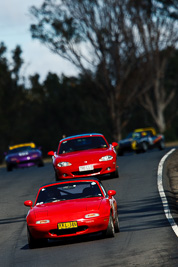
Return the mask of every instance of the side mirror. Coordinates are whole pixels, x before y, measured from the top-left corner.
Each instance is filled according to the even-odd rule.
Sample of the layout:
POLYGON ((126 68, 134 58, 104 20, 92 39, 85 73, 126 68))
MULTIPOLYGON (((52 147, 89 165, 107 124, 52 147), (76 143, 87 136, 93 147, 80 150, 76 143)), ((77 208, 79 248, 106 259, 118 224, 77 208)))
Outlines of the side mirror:
POLYGON ((49 151, 47 154, 50 156, 54 156, 54 151, 49 151))
POLYGON ((25 206, 32 208, 33 202, 30 200, 26 200, 24 203, 25 206))
POLYGON ((114 190, 109 190, 108 193, 109 198, 110 198, 115 195, 116 195, 116 191, 114 190))
POLYGON ((112 142, 112 146, 114 147, 118 146, 118 143, 116 142, 112 142))

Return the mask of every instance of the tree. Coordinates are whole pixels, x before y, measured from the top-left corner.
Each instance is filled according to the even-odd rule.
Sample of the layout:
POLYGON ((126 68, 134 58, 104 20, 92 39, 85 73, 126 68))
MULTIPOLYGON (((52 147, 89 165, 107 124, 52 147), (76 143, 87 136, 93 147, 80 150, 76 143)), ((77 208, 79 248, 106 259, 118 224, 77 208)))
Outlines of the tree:
POLYGON ((11 84, 11 77, 10 72, 8 66, 8 62, 5 56, 6 51, 7 49, 4 43, 2 41, 0 44, 0 122, 1 120, 0 129, 1 136, 0 141, 0 163, 4 155, 3 154, 3 153, 5 150, 6 141, 5 141, 8 137, 8 133, 7 129, 8 125, 7 118, 6 113, 7 115, 7 104, 6 99, 8 99, 8 89, 11 84))
POLYGON ((23 130, 23 126, 21 125, 23 118, 23 110, 25 102, 25 93, 23 84, 18 84, 19 78, 18 72, 20 71, 21 64, 17 63, 22 60, 19 53, 18 57, 15 52, 20 51, 18 46, 12 53, 13 57, 12 64, 8 61, 5 54, 7 49, 3 42, 0 45, 0 122, 1 120, 0 129, 1 135, 0 144, 0 148, 3 152, 7 150, 8 145, 13 144, 21 135, 23 130))
POLYGON ((59 1, 52 0, 48 1, 44 1, 43 5, 39 8, 31 7, 31 13, 36 19, 38 23, 31 25, 32 37, 38 39, 55 53, 68 60, 78 67, 82 73, 86 75, 95 82, 97 87, 101 89, 101 93, 105 96, 110 112, 115 139, 120 139, 122 129, 129 121, 128 111, 135 100, 144 80, 143 72, 140 66, 139 54, 131 23, 129 23, 127 16, 127 6, 130 2, 120 0, 114 1, 82 0, 67 0, 59 1))
POLYGON ((130 1, 129 15, 139 43, 141 43, 142 54, 147 79, 145 81, 143 93, 139 97, 140 103, 151 115, 159 131, 163 133, 166 129, 165 110, 172 102, 176 94, 177 88, 174 86, 167 88, 165 79, 167 67, 171 57, 175 54, 175 49, 178 43, 178 1, 172 1, 161 0, 155 1, 141 1, 138 0, 134 1, 130 1))
POLYGON ((138 0, 134 1, 128 0, 124 1, 118 0, 107 1, 91 0, 64 0, 60 1, 54 0, 45 1, 40 8, 32 7, 30 12, 37 20, 36 24, 31 25, 32 37, 38 39, 56 53, 62 57, 70 61, 79 68, 81 72, 87 74, 89 78, 94 80, 106 98, 112 120, 115 138, 120 138, 122 129, 128 122, 132 104, 139 95, 142 104, 151 114, 157 125, 160 130, 164 132, 165 126, 163 114, 164 110, 173 98, 174 92, 171 92, 168 100, 161 82, 164 77, 164 72, 167 60, 169 58, 171 49, 177 41, 177 36, 175 20, 176 18, 176 1, 156 0, 142 1, 138 0), (149 98, 150 90, 154 90, 150 93, 156 97, 153 100, 149 98), (166 56, 162 57, 163 53, 159 53, 164 50, 166 56), (149 76, 149 82, 145 82, 149 76))
MULTIPOLYGON (((172 129, 174 131, 176 129, 173 129, 177 124, 178 126, 177 120, 178 122, 178 111, 177 107, 178 99, 178 75, 177 77, 178 69, 178 50, 176 50, 173 54, 168 63, 167 66, 165 73, 165 83, 164 85, 168 92, 174 89, 175 93, 175 95, 172 101, 171 100, 171 105, 168 106, 170 107, 166 109, 166 113, 165 115, 166 119, 166 123, 167 129, 168 130, 172 129)), ((175 136, 175 138, 177 134, 176 132, 175 136)))
POLYGON ((12 55, 13 63, 12 70, 11 70, 15 77, 15 79, 18 83, 19 79, 20 71, 23 64, 23 60, 21 56, 22 55, 22 51, 20 46, 18 44, 15 49, 12 51, 12 55))

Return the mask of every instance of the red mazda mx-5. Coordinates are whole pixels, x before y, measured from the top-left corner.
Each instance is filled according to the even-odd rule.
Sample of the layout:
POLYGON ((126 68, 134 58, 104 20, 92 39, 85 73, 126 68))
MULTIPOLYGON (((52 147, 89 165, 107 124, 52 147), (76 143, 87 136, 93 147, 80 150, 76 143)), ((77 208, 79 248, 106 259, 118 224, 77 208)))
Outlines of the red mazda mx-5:
POLYGON ((61 140, 59 144, 57 152, 52 151, 48 152, 48 155, 51 155, 53 160, 53 166, 55 171, 56 179, 57 180, 69 178, 83 177, 87 177, 95 175, 101 175, 108 174, 112 177, 118 177, 117 158, 117 154, 114 148, 119 144, 116 142, 111 143, 113 144, 109 144, 106 139, 102 134, 95 133, 89 134, 77 135, 68 137, 61 140))
POLYGON ((31 200, 24 201, 24 205, 30 207, 29 211, 26 218, 27 224, 27 231, 29 247, 32 248, 41 245, 49 239, 59 239, 65 237, 77 236, 91 233, 102 232, 105 237, 114 237, 115 232, 119 232, 119 224, 117 210, 117 203, 114 197, 116 190, 109 190, 107 194, 102 184, 98 179, 90 178, 84 178, 82 179, 69 179, 42 186, 38 192, 34 206, 31 200))

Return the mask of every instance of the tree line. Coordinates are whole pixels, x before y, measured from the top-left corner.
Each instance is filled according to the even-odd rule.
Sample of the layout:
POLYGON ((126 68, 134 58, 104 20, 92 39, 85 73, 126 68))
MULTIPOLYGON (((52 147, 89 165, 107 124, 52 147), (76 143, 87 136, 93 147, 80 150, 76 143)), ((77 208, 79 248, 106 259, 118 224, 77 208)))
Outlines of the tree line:
POLYGON ((177 140, 178 132, 178 79, 177 75, 178 67, 178 26, 177 1, 157 0, 142 1, 120 0, 105 1, 91 0, 62 0, 59 5, 57 0, 46 1, 39 7, 32 6, 30 13, 37 21, 31 25, 31 36, 38 39, 56 54, 68 60, 78 67, 80 74, 76 77, 68 77, 63 74, 59 77, 56 73, 48 73, 44 81, 40 82, 40 75, 37 73, 29 77, 23 77, 20 72, 24 63, 23 52, 20 46, 15 47, 12 53, 11 63, 6 56, 6 47, 3 41, 0 45, 0 133, 0 158, 3 159, 3 152, 7 150, 8 146, 16 143, 33 141, 42 147, 45 156, 48 150, 56 149, 58 141, 65 135, 89 132, 103 132, 109 141, 118 140, 135 128, 153 126, 160 132, 165 134, 167 141, 177 140))
MULTIPOLYGON (((0 143, 1 161, 3 158, 3 152, 7 150, 9 145, 24 142, 34 141, 37 145, 41 146, 46 156, 47 151, 52 149, 56 150, 58 142, 64 134, 68 136, 74 134, 90 132, 100 132, 106 135, 109 141, 114 141, 114 126, 108 109, 107 100, 95 83, 92 79, 88 79, 88 75, 80 75, 77 77, 68 77, 64 75, 59 76, 54 73, 49 73, 43 82, 40 82, 40 75, 38 74, 28 77, 28 87, 26 80, 20 76, 20 71, 23 64, 22 51, 18 45, 14 50, 12 56, 11 64, 6 57, 6 46, 1 42, 0 49, 0 137, 0 143)), ((125 110, 126 118, 129 122, 124 128, 122 132, 123 136, 137 127, 156 126, 150 114, 141 106, 139 100, 131 104, 130 109, 125 110)), ((178 135, 178 114, 176 113, 173 119, 171 114, 177 106, 177 99, 174 99, 175 103, 170 104, 165 114, 167 125, 165 133, 167 140, 176 140, 178 135)), ((176 51, 176 56, 172 58, 167 67, 167 90, 169 90, 169 84, 175 84, 178 82, 176 73, 178 69, 178 51, 176 51)))
POLYGON ((7 151, 9 145, 24 142, 34 141, 37 145, 42 147, 45 156, 50 149, 56 149, 59 141, 63 135, 69 135, 88 132, 104 132, 106 136, 112 137, 112 130, 109 116, 105 99, 93 82, 83 75, 76 77, 68 77, 64 75, 59 76, 54 73, 48 73, 43 82, 40 82, 40 75, 36 73, 32 76, 28 77, 28 81, 23 77, 20 74, 23 63, 21 48, 18 46, 13 50, 11 63, 6 56, 6 47, 4 43, 0 43, 0 48, 0 135, 0 157, 2 162, 3 156, 3 152, 7 151))

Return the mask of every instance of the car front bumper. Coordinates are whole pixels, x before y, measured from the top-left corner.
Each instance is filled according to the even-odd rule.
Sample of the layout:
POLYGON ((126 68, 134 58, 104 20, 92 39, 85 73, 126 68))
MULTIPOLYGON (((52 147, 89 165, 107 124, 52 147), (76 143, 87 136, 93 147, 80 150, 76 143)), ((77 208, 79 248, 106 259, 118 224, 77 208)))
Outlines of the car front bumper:
POLYGON ((22 168, 29 167, 40 164, 41 161, 42 163, 42 159, 41 158, 37 158, 33 159, 29 158, 31 159, 22 159, 14 161, 10 161, 6 162, 6 165, 11 167, 14 168, 22 168))
POLYGON ((67 167, 55 167, 56 174, 59 179, 74 178, 81 177, 88 177, 98 175, 105 175, 110 174, 116 171, 117 166, 116 165, 116 160, 112 161, 101 162, 92 164, 93 166, 93 170, 79 171, 79 166, 72 166, 74 165, 67 167))
POLYGON ((57 222, 55 223, 51 223, 39 225, 34 224, 28 225, 28 228, 33 238, 38 239, 44 239, 42 238, 49 239, 55 239, 64 237, 68 237, 77 236, 81 235, 94 233, 104 231, 107 229, 109 221, 109 216, 105 217, 99 217, 87 219, 81 219, 77 220, 78 226, 77 228, 68 229, 62 230, 58 230, 57 226, 57 222))

